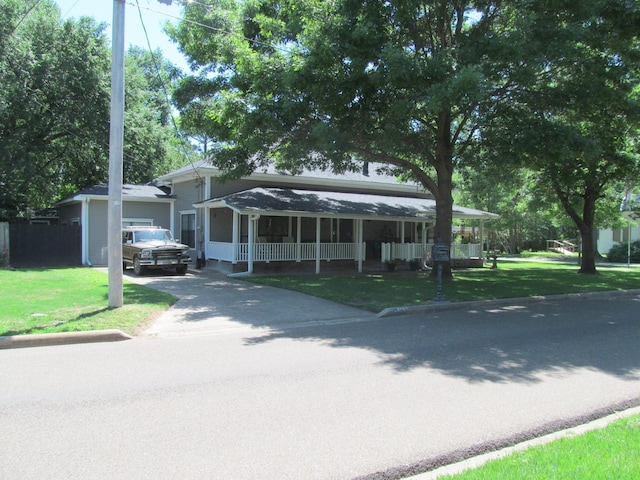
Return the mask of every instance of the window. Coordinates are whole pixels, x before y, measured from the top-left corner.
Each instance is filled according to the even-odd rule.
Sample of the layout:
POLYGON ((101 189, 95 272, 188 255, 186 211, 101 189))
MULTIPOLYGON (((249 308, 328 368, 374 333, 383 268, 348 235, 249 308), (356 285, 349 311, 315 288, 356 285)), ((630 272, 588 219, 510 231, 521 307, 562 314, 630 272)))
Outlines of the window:
POLYGON ((122 225, 123 227, 130 226, 152 226, 155 224, 154 223, 153 219, 137 218, 123 218, 122 221, 122 225))
POLYGON ((188 245, 192 248, 196 248, 195 241, 195 212, 190 212, 186 213, 182 213, 181 216, 180 242, 184 244, 188 245))

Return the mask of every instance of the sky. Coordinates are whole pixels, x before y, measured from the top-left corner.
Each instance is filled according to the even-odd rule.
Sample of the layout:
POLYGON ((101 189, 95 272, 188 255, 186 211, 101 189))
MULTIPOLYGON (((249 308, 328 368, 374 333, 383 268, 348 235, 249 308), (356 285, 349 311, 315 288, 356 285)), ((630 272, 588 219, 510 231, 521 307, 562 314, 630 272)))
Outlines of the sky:
MULTIPOLYGON (((172 5, 163 4, 156 0, 137 0, 142 14, 142 18, 148 34, 152 49, 160 49, 167 60, 186 71, 188 70, 187 62, 163 31, 162 26, 168 21, 176 24, 181 15, 181 1, 173 0, 172 5)), ((107 35, 111 39, 111 33, 113 9, 113 0, 53 0, 58 4, 63 19, 76 18, 83 16, 90 16, 101 22, 108 23, 107 35)), ((148 49, 148 46, 135 0, 125 0, 125 46, 135 45, 148 49)))

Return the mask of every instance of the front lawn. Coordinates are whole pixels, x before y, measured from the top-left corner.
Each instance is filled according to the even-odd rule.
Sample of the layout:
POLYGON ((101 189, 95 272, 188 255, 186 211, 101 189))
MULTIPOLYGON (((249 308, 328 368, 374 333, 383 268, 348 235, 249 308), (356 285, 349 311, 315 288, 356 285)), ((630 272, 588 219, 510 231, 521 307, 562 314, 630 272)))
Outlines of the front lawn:
POLYGON ((125 281, 123 286, 124 298, 124 307, 116 309, 108 309, 108 276, 103 272, 88 268, 57 268, 20 270, 0 269, 0 336, 45 333, 111 329, 118 329, 128 334, 135 335, 145 328, 151 321, 175 302, 176 298, 171 295, 125 281))
POLYGON ((594 430, 572 438, 562 438, 546 445, 533 447, 460 474, 442 477, 451 480, 535 479, 540 480, 565 479, 589 479, 636 480, 640 471, 640 457, 638 450, 640 443, 640 416, 636 415, 619 420, 602 429, 594 430))
MULTIPOLYGON (((640 268, 598 266, 598 275, 577 274, 578 266, 558 263, 499 261, 497 269, 481 268, 454 271, 454 280, 443 281, 443 293, 446 299, 455 302, 477 300, 551 295, 571 293, 636 289, 640 287, 640 268)), ((253 282, 297 291, 324 298, 339 303, 377 312, 389 307, 424 304, 436 296, 437 283, 430 277, 428 272, 413 272, 408 270, 401 271, 346 275, 294 275, 252 276, 247 279, 253 282)))

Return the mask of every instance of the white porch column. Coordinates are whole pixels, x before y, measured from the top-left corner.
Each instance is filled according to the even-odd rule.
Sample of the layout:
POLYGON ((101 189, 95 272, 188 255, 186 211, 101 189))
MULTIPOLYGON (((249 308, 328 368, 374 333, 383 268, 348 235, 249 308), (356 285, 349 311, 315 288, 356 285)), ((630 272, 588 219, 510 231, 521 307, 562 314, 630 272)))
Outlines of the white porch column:
POLYGON ((211 239, 211 234, 210 236, 211 228, 211 221, 210 216, 211 208, 203 208, 203 213, 199 214, 204 218, 202 228, 204 228, 204 233, 203 237, 204 244, 203 249, 205 253, 205 261, 207 257, 208 259, 209 254, 208 250, 211 239))
POLYGON ((81 208, 81 220, 80 218, 82 240, 81 243, 82 255, 82 259, 83 265, 87 266, 91 266, 89 247, 89 217, 90 199, 87 198, 82 201, 81 208))
POLYGON ((484 220, 480 220, 480 235, 479 233, 480 239, 480 257, 484 259, 485 254, 484 253, 484 220))
POLYGON ((316 223, 316 274, 320 274, 320 260, 321 240, 320 242, 321 236, 321 218, 317 216, 316 223))
POLYGON ((363 237, 363 219, 359 219, 355 221, 356 225, 356 233, 357 231, 356 237, 357 245, 356 249, 358 260, 358 272, 362 274, 363 268, 363 253, 362 249, 363 237))
POLYGON ((254 223, 261 217, 258 215, 249 215, 248 218, 248 273, 253 273, 254 261, 254 223))
POLYGON ((400 222, 400 230, 401 242, 399 243, 404 244, 405 242, 405 222, 404 220, 400 222))
POLYGON ((296 262, 300 263, 301 261, 301 229, 302 217, 298 216, 297 218, 296 233, 296 262))
POLYGON ((239 236, 240 220, 239 222, 240 217, 239 213, 233 210, 232 216, 233 214, 232 237, 233 250, 232 257, 232 264, 237 264, 238 260, 239 236))

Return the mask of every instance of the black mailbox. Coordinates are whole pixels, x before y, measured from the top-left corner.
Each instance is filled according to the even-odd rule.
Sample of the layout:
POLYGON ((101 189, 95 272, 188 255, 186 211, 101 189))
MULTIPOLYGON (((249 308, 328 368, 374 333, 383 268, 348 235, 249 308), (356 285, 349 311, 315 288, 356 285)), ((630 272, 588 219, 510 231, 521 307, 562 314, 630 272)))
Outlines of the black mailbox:
POLYGON ((433 245, 432 250, 432 257, 435 262, 448 262, 450 259, 450 247, 440 240, 437 243, 433 245))

